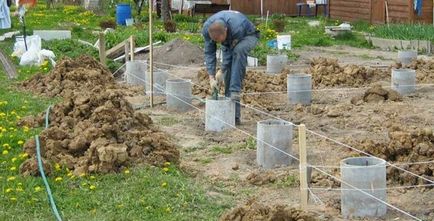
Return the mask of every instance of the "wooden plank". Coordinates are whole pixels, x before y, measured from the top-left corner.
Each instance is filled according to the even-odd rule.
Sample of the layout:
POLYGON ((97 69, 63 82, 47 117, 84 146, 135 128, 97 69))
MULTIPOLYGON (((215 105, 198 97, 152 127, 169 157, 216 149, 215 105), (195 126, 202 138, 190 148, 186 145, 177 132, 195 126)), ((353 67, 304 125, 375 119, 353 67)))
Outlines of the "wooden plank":
POLYGON ((106 56, 110 58, 116 57, 116 55, 120 54, 124 48, 126 43, 126 39, 125 41, 123 41, 117 45, 108 50, 107 49, 106 56))
POLYGON ((130 40, 129 38, 130 44, 130 51, 131 61, 134 61, 135 47, 135 38, 134 36, 130 36, 130 40))
POLYGON ((15 79, 17 76, 17 72, 15 66, 0 48, 0 60, 7 75, 9 79, 15 79))

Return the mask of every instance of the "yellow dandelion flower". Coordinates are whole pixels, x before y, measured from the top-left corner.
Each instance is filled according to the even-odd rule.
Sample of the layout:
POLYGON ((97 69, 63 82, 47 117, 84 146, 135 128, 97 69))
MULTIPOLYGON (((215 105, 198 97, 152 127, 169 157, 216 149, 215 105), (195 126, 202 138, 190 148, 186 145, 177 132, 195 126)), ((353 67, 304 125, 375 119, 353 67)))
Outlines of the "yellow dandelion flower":
POLYGON ((91 190, 95 190, 96 188, 96 186, 94 185, 90 185, 89 189, 91 190))
POLYGON ((78 176, 83 177, 87 174, 83 173, 78 176))
POLYGON ((23 159, 27 158, 29 155, 26 153, 22 153, 21 155, 20 153, 20 158, 23 159))
POLYGON ((166 162, 165 161, 164 166, 166 166, 166 167, 171 165, 171 163, 170 162, 166 162))
POLYGON ((168 184, 166 183, 168 182, 164 182, 160 185, 163 187, 167 187, 168 184))
POLYGON ((16 167, 14 166, 9 169, 11 171, 16 171, 16 167))
POLYGON ((27 104, 29 102, 26 100, 24 100, 24 103, 27 104))
POLYGON ((169 168, 165 167, 163 169, 164 172, 168 172, 169 170, 169 168))
POLYGON ((8 150, 3 150, 2 154, 5 155, 7 155, 9 153, 8 150))
POLYGON ((129 174, 130 172, 127 168, 124 172, 124 174, 129 174))
POLYGON ((24 143, 24 141, 20 140, 19 142, 18 140, 18 145, 23 145, 24 143))
POLYGON ((54 166, 56 171, 60 171, 61 169, 61 168, 60 164, 56 163, 55 162, 55 166, 54 166))
POLYGON ((27 133, 28 131, 29 133, 29 127, 25 126, 23 127, 23 131, 27 133))
POLYGON ((60 182, 64 179, 61 177, 56 177, 55 180, 56 182, 60 182))
POLYGON ((95 176, 91 176, 88 178, 92 179, 95 179, 95 176))
POLYGON ((21 186, 22 186, 22 183, 20 182, 16 185, 21 186))
POLYGON ((7 132, 7 129, 3 128, 2 128, 1 132, 4 132, 2 133, 7 132))
POLYGON ((16 112, 15 111, 11 111, 10 114, 12 115, 16 115, 16 112))
POLYGON ((12 164, 13 163, 18 159, 15 157, 11 159, 12 164))
MULTIPOLYGON (((17 129, 15 127, 13 131, 16 132, 17 132, 17 129)), ((18 119, 20 119, 20 117, 18 116, 15 117, 18 119)))
POLYGON ((9 177, 8 176, 7 181, 14 181, 16 178, 13 176, 9 177))
POLYGON ((11 134, 9 137, 9 138, 13 138, 15 136, 11 134))
POLYGON ((34 188, 34 192, 39 192, 43 189, 41 187, 37 186, 35 187, 34 188))
POLYGON ((17 198, 13 197, 11 197, 10 200, 13 201, 17 201, 17 198))
POLYGON ((24 192, 23 188, 21 187, 17 187, 16 190, 18 192, 24 192))
POLYGON ((2 148, 6 148, 10 147, 10 145, 6 143, 2 145, 4 147, 2 148))
POLYGON ((73 175, 72 171, 71 173, 70 171, 67 175, 68 177, 72 177, 73 175))
POLYGON ((164 210, 169 213, 172 211, 170 207, 168 207, 164 210))
POLYGON ((13 191, 13 189, 9 188, 8 188, 4 191, 7 193, 9 193, 13 191))

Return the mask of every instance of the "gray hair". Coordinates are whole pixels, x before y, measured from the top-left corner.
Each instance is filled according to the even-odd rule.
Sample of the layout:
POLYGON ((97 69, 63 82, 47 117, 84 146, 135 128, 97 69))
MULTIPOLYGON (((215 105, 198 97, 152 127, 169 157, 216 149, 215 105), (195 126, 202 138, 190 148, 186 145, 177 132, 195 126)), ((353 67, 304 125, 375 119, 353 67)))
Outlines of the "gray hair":
POLYGON ((214 21, 209 27, 208 30, 208 32, 211 38, 213 38, 213 36, 220 35, 224 34, 226 31, 226 25, 224 21, 219 19, 219 20, 214 21))

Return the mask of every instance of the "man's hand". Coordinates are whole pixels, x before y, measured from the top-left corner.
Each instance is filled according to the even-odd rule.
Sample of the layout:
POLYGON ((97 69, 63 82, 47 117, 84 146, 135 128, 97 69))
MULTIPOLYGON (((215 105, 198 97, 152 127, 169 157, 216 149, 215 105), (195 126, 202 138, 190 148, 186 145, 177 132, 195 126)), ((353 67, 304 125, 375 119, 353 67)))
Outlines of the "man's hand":
POLYGON ((211 75, 209 75, 210 85, 211 92, 213 92, 215 90, 219 91, 217 90, 219 90, 219 86, 215 76, 211 75))
POLYGON ((219 72, 218 70, 215 76, 215 80, 217 81, 218 86, 219 86, 224 84, 223 73, 220 69, 219 72))

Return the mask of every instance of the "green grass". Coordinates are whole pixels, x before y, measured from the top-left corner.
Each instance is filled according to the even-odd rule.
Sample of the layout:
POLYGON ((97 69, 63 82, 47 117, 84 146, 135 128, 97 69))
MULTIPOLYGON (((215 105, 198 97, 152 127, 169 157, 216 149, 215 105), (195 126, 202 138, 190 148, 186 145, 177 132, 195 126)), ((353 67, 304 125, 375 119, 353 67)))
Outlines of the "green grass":
POLYGON ((229 154, 233 153, 233 148, 229 146, 222 147, 220 146, 215 146, 211 148, 211 151, 218 153, 227 154, 229 154))
POLYGON ((298 184, 299 180, 297 176, 291 175, 289 175, 284 178, 278 180, 273 184, 277 186, 275 187, 281 188, 296 187, 298 184))
POLYGON ((169 127, 177 124, 181 122, 180 120, 174 117, 170 116, 164 116, 166 117, 162 117, 158 120, 158 124, 169 127))
POLYGON ((392 39, 409 40, 425 40, 434 41, 434 28, 432 25, 416 24, 392 24, 389 26, 385 25, 375 26, 372 31, 373 35, 377 37, 392 39))

